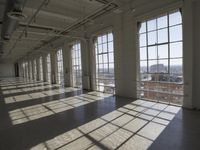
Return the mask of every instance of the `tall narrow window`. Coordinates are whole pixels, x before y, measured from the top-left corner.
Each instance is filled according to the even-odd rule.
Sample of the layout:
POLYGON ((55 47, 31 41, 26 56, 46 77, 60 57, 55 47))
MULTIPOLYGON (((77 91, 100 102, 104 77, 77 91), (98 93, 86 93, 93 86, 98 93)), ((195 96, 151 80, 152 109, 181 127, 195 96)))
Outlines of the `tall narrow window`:
POLYGON ((26 69, 25 62, 22 62, 23 73, 23 77, 26 78, 26 69))
POLYGON ((28 62, 26 60, 25 65, 26 78, 29 79, 29 71, 28 62))
POLYGON ((58 84, 61 84, 61 86, 64 82, 63 67, 63 58, 62 49, 61 49, 57 51, 57 78, 58 84))
POLYGON ((76 87, 82 87, 82 74, 81 59, 81 51, 80 42, 77 42, 73 44, 72 49, 72 70, 73 86, 76 87))
POLYGON ((33 79, 32 74, 32 63, 33 62, 29 61, 29 69, 30 79, 32 80, 33 79))
POLYGON ((34 70, 34 80, 37 80, 37 65, 36 60, 35 58, 33 62, 34 70))
POLYGON ((115 86, 114 67, 114 55, 113 40, 113 36, 112 32, 109 32, 102 35, 98 36, 95 44, 96 62, 96 90, 99 91, 107 93, 115 93, 115 86))
POLYGON ((43 62, 42 55, 39 59, 40 71, 40 80, 43 81, 43 62))
POLYGON ((183 98, 183 70, 182 65, 183 61, 182 50, 182 17, 180 12, 174 11, 154 19, 142 22, 141 27, 139 31, 140 41, 140 71, 139 92, 140 98, 166 102, 169 103, 182 104, 183 98))
POLYGON ((47 66, 47 80, 50 84, 51 82, 51 63, 50 54, 48 54, 46 58, 47 66))

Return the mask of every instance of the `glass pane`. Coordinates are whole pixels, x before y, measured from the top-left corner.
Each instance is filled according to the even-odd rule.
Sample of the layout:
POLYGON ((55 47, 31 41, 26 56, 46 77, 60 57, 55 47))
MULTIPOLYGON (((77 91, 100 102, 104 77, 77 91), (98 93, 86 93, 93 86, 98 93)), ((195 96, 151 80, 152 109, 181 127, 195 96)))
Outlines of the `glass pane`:
POLYGON ((147 61, 140 61, 140 72, 143 73, 147 73, 147 61))
POLYGON ((146 22, 143 22, 141 25, 141 27, 139 33, 143 33, 146 32, 146 22))
POLYGON ((103 56, 101 55, 99 55, 98 60, 99 58, 99 62, 97 63, 103 63, 103 56))
POLYGON ((109 53, 109 62, 114 62, 114 57, 113 53, 109 53))
POLYGON ((79 47, 77 47, 79 51, 81 48, 81 44, 80 43, 76 45, 79 47))
POLYGON ((102 53, 103 51, 102 45, 98 45, 98 52, 96 53, 102 53))
POLYGON ((103 52, 107 52, 108 51, 107 47, 107 43, 106 43, 104 44, 103 45, 103 52))
POLYGON ((158 30, 158 43, 163 43, 168 42, 168 30, 166 29, 161 29, 163 30, 158 30))
POLYGON ((140 48, 140 60, 147 60, 147 48, 145 46, 144 48, 140 48))
POLYGON ((179 42, 175 43, 171 43, 170 46, 170 56, 171 58, 182 57, 182 48, 183 50, 182 46, 182 42, 179 42))
POLYGON ((147 22, 147 25, 148 31, 156 30, 156 19, 152 20, 151 20, 147 22))
POLYGON ((182 75, 182 59, 171 59, 170 62, 170 73, 173 74, 182 75))
POLYGON ((108 63, 104 63, 104 73, 108 72, 108 63))
POLYGON ((112 73, 112 76, 110 78, 114 79, 114 63, 110 63, 109 66, 109 71, 111 75, 112 73))
POLYGON ((113 40, 113 35, 114 34, 110 33, 108 35, 108 42, 114 41, 113 40))
POLYGON ((109 69, 113 72, 114 72, 114 63, 110 63, 109 65, 109 69))
POLYGON ((110 52, 114 51, 113 48, 113 42, 109 42, 108 45, 108 51, 110 52))
POLYGON ((157 73, 157 60, 150 60, 148 64, 149 72, 152 73, 157 73))
POLYGON ((168 44, 164 44, 166 45, 159 45, 158 48, 158 59, 167 58, 168 58, 168 44))
POLYGON ((166 28, 168 23, 167 18, 167 16, 164 16, 157 19, 158 26, 158 29, 162 28, 166 28))
POLYGON ((106 43, 107 41, 107 36, 105 35, 103 36, 102 37, 103 43, 106 43))
POLYGON ((102 43, 101 37, 99 37, 97 38, 98 44, 100 44, 102 43))
POLYGON ((153 47, 149 47, 148 50, 148 55, 149 59, 157 59, 157 50, 156 46, 151 46, 153 47))
POLYGON ((169 15, 169 25, 172 26, 177 24, 181 24, 182 22, 182 17, 180 12, 176 12, 169 15))
POLYGON ((160 60, 159 59, 157 68, 159 73, 167 73, 168 71, 168 59, 164 59, 166 60, 160 60))
POLYGON ((104 63, 108 63, 108 55, 107 54, 103 54, 103 59, 104 63))
POLYGON ((148 35, 148 45, 152 45, 157 43, 157 38, 156 31, 152 31, 154 32, 149 32, 148 35))
POLYGON ((141 34, 140 37, 140 47, 145 46, 146 46, 146 34, 141 34))
POLYGON ((179 26, 170 27, 170 42, 179 41, 183 40, 182 39, 182 25, 177 25, 179 26))

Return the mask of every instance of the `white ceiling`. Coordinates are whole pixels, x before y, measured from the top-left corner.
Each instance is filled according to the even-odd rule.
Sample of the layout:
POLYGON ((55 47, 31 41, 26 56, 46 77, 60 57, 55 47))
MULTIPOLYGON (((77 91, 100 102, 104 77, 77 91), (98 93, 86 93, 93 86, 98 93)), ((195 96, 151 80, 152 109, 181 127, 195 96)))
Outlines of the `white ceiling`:
MULTIPOLYGON (((27 18, 22 21, 20 21, 19 25, 12 35, 11 39, 7 42, 4 42, 4 49, 5 53, 1 59, 8 59, 12 61, 15 61, 29 52, 32 51, 43 44, 44 40, 46 42, 54 37, 59 36, 55 34, 60 32, 72 25, 76 23, 81 21, 84 17, 92 15, 97 10, 107 5, 104 3, 108 3, 112 0, 52 0, 46 1, 44 6, 40 9, 38 13, 31 22, 29 27, 27 28, 26 33, 24 31, 26 26, 35 13, 43 2, 43 0, 27 0, 23 12, 27 17, 27 18), (23 35, 20 40, 18 40, 20 35, 23 35)), ((3 18, 4 11, 6 0, 0 0, 0 19, 1 23, 0 29, 1 29, 3 18)))

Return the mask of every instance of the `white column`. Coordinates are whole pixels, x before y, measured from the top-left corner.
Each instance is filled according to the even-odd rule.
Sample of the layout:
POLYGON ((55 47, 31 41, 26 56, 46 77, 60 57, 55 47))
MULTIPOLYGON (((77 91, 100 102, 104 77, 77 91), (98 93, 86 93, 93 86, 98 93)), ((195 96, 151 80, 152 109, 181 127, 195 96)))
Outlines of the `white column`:
POLYGON ((57 66, 56 59, 56 52, 55 51, 51 51, 50 53, 51 61, 51 75, 52 73, 51 78, 51 82, 52 84, 56 84, 56 70, 57 66))
POLYGON ((67 43, 65 43, 62 50, 64 51, 62 51, 63 53, 63 65, 64 81, 64 85, 65 87, 69 87, 72 86, 72 82, 71 78, 72 80, 71 73, 71 45, 67 43))
POLYGON ((193 51, 194 47, 193 42, 194 38, 193 23, 192 3, 190 0, 186 0, 184 1, 183 12, 183 63, 184 81, 184 94, 183 107, 192 108, 193 90, 193 60, 193 51))
POLYGON ((44 55, 46 54, 42 55, 42 59, 43 71, 43 81, 46 82, 47 82, 47 66, 46 55, 44 55))
POLYGON ((36 60, 36 64, 37 68, 36 66, 37 70, 37 74, 36 78, 38 78, 35 80, 39 81, 40 79, 40 66, 39 57, 37 57, 36 60))
POLYGON ((89 49, 89 40, 83 39, 81 41, 81 60, 82 64, 81 62, 82 66, 82 88, 86 90, 90 90, 91 88, 91 80, 90 69, 91 71, 90 67, 91 67, 89 60, 90 56, 89 49))

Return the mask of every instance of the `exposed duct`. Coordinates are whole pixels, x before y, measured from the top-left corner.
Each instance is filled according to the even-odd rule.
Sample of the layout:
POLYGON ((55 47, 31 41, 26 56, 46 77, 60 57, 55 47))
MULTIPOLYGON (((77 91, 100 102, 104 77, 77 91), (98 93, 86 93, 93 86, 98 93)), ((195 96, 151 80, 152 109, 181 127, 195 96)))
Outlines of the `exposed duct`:
POLYGON ((2 40, 9 40, 12 34, 15 30, 17 26, 20 19, 24 17, 24 14, 23 16, 22 11, 24 7, 26 0, 7 0, 5 8, 3 23, 1 35, 2 40))

